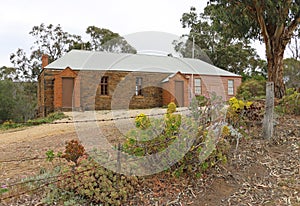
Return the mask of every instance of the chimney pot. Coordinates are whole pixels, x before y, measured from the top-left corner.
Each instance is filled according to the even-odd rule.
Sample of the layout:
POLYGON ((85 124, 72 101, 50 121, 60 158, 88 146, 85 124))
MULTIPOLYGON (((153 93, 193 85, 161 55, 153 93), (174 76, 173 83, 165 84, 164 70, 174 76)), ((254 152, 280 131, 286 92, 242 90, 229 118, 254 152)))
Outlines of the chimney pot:
POLYGON ((49 58, 47 54, 43 54, 42 57, 42 68, 43 70, 45 66, 46 67, 47 66, 49 62, 49 58))

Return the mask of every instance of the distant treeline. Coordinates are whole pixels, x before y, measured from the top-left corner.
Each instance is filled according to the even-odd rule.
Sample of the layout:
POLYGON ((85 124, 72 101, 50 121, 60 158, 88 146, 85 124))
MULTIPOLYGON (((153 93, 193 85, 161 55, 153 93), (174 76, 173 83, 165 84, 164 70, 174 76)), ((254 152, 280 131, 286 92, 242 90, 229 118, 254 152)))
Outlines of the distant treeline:
POLYGON ((24 122, 30 119, 35 117, 36 113, 37 97, 37 82, 14 82, 10 80, 6 79, 7 80, 0 80, 0 123, 10 120, 16 122, 24 122))

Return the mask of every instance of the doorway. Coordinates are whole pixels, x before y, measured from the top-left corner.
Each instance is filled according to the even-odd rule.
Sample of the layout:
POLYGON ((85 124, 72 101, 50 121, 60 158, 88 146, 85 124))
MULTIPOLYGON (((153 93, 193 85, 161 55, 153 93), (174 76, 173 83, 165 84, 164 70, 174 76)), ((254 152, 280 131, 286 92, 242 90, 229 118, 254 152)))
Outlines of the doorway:
POLYGON ((74 87, 74 78, 62 78, 62 107, 65 108, 72 108, 72 103, 74 87))
POLYGON ((177 106, 181 107, 184 106, 184 82, 182 81, 175 81, 175 97, 177 106))

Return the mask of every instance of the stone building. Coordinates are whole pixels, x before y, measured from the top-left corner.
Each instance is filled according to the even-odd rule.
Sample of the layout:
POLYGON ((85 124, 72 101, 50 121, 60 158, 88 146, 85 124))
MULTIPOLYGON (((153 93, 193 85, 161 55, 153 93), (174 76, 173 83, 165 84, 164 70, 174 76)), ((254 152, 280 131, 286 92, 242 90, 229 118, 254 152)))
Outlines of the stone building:
POLYGON ((160 107, 166 105, 171 102, 175 102, 179 106, 189 106, 191 99, 196 95, 200 95, 209 96, 212 91, 226 100, 235 95, 238 87, 241 83, 241 76, 235 74, 221 69, 198 59, 181 58, 165 56, 160 56, 136 54, 113 53, 77 50, 72 50, 64 56, 49 64, 47 55, 42 56, 42 70, 38 79, 38 104, 40 116, 44 116, 53 111, 84 110, 96 110, 130 108, 147 108, 160 107))

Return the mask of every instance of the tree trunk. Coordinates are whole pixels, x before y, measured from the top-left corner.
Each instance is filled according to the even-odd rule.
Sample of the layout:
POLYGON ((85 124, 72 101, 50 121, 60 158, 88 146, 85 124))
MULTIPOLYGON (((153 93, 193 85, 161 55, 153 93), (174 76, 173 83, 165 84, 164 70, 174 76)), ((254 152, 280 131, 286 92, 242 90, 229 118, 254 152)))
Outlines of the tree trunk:
POLYGON ((275 52, 271 54, 267 54, 268 68, 268 81, 273 82, 274 82, 274 93, 276 98, 282 98, 285 94, 285 86, 283 80, 283 63, 284 49, 282 48, 278 48, 274 49, 274 47, 272 50, 277 52, 275 52))

